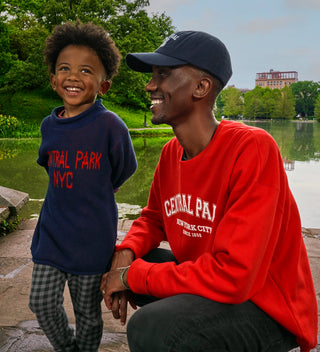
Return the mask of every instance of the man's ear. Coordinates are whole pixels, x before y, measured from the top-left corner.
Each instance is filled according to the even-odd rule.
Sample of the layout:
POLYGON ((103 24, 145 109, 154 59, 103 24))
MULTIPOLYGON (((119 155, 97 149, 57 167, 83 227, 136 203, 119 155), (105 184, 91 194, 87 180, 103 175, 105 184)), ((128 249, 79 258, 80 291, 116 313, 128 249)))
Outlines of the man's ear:
POLYGON ((51 74, 50 78, 50 82, 52 87, 55 92, 56 89, 56 78, 54 74, 51 74))
POLYGON ((204 97, 211 91, 213 83, 211 79, 208 77, 202 77, 198 82, 196 89, 194 91, 194 97, 199 99, 204 97))
POLYGON ((107 93, 108 89, 109 90, 111 86, 111 81, 109 80, 105 80, 101 82, 100 88, 98 92, 99 95, 101 96, 107 93))

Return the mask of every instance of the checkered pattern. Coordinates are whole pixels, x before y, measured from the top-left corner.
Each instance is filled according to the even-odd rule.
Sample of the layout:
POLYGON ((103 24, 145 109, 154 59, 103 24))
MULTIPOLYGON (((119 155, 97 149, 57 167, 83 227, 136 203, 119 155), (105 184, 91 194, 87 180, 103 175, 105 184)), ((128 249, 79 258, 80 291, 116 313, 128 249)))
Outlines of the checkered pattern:
POLYGON ((36 315, 40 326, 43 330, 54 348, 55 352, 97 352, 102 335, 103 327, 103 323, 101 315, 101 306, 102 296, 100 290, 100 286, 102 275, 74 275, 63 272, 53 267, 39 264, 34 264, 29 307, 36 315), (63 294, 66 281, 68 283, 76 320, 76 337, 73 330, 69 325, 69 321, 63 306, 63 294))

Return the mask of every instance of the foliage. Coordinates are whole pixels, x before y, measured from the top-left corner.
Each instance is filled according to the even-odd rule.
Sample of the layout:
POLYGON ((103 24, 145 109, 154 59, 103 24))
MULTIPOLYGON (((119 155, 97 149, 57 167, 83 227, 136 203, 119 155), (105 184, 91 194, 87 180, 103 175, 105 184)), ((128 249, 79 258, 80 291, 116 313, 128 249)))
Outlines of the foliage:
POLYGON ((263 88, 257 85, 254 89, 244 94, 244 117, 250 119, 262 118, 267 119, 287 119, 295 117, 294 104, 294 99, 288 87, 284 87, 282 90, 277 89, 263 88))
POLYGON ((319 121, 320 121, 320 95, 318 95, 318 96, 315 103, 314 113, 314 117, 319 121))
POLYGON ((17 216, 12 219, 0 221, 0 237, 3 236, 5 236, 10 233, 16 230, 19 225, 21 221, 21 217, 17 216))
POLYGON ((123 105, 127 105, 136 107, 140 109, 146 109, 149 99, 147 94, 144 89, 150 75, 136 72, 128 68, 125 62, 125 57, 127 53, 134 52, 144 52, 153 51, 162 43, 163 39, 173 32, 173 27, 169 18, 164 15, 154 15, 149 19, 145 10, 140 10, 135 13, 128 11, 118 16, 116 22, 112 28, 111 35, 115 41, 123 57, 122 63, 120 67, 118 75, 114 78, 112 87, 110 91, 109 98, 118 104, 123 105))
POLYGON ((237 117, 241 115, 242 115, 243 109, 243 95, 241 91, 233 87, 228 87, 222 91, 220 95, 221 97, 221 101, 223 105, 223 114, 227 117, 237 117))
POLYGON ((245 93, 244 97, 245 101, 243 113, 244 117, 249 119, 253 119, 260 118, 264 116, 264 110, 262 96, 263 98, 263 90, 260 86, 256 86, 254 89, 246 93, 245 93))
POLYGON ((0 30, 6 31, 0 40, 0 50, 8 54, 2 56, 0 60, 0 85, 2 92, 13 93, 25 88, 32 89, 46 86, 48 79, 46 66, 44 66, 42 54, 46 38, 56 25, 69 21, 75 22, 78 18, 83 24, 89 21, 102 26, 107 30, 119 49, 123 57, 118 76, 114 78, 108 98, 119 104, 129 105, 145 110, 148 99, 144 89, 148 79, 147 75, 131 71, 125 64, 125 57, 128 52, 153 51, 159 46, 164 38, 173 32, 174 28, 171 19, 164 14, 157 14, 149 16, 146 9, 149 5, 149 0, 36 0, 8 0, 1 3, 0 30))
POLYGON ((281 91, 282 98, 280 104, 280 116, 281 116, 286 119, 291 119, 295 117, 295 102, 294 97, 292 91, 289 87, 285 86, 281 91))
POLYGON ((262 100, 264 113, 264 117, 268 119, 276 118, 280 118, 280 109, 281 95, 279 89, 270 89, 268 86, 264 91, 262 96, 262 100))
POLYGON ((13 93, 20 90, 21 88, 25 89, 27 88, 32 89, 40 87, 41 85, 45 83, 44 76, 45 69, 41 69, 36 65, 32 63, 24 61, 17 60, 12 64, 11 68, 7 73, 3 81, 4 86, 1 91, 4 92, 13 93))
POLYGON ((217 117, 226 116, 236 118, 243 116, 247 119, 293 119, 300 110, 300 116, 313 116, 316 98, 319 94, 320 84, 310 81, 302 81, 297 83, 292 84, 290 88, 286 86, 280 90, 276 89, 264 88, 257 86, 252 90, 247 92, 243 95, 240 90, 233 87, 229 87, 223 90, 217 99, 215 109, 215 113, 217 117))
POLYGON ((216 118, 221 118, 223 114, 224 101, 223 103, 222 98, 222 96, 223 90, 218 96, 216 100, 215 105, 213 111, 214 109, 214 114, 216 118))
POLYGON ((0 22, 0 34, 1 32, 0 41, 0 53, 1 51, 0 60, 0 88, 3 84, 4 78, 4 76, 10 69, 15 59, 16 58, 14 54, 10 52, 10 47, 9 30, 7 24, 0 22))
POLYGON ((9 115, 9 116, 4 115, 0 114, 0 135, 2 138, 6 138, 11 137, 13 132, 17 129, 18 125, 18 122, 17 118, 14 117, 9 115))
MULTIPOLYGON (((40 124, 27 122, 22 120, 18 120, 17 118, 12 116, 8 116, 0 114, 0 138, 10 138, 33 137, 40 137, 40 124)), ((6 151, 0 150, 0 160, 6 158, 13 156, 11 153, 7 153, 6 151)))
POLYGON ((31 19, 27 16, 20 16, 20 22, 15 19, 11 20, 7 25, 9 32, 10 48, 10 54, 12 58, 10 62, 10 67, 0 78, 0 86, 2 92, 6 92, 13 93, 21 89, 33 89, 44 85, 48 79, 47 74, 47 69, 43 62, 42 52, 44 47, 45 39, 49 32, 39 25, 36 21, 31 19))
POLYGON ((314 115, 314 108, 315 102, 319 94, 320 84, 312 81, 300 81, 296 83, 293 83, 290 87, 294 96, 295 100, 295 105, 296 113, 299 115, 307 118, 314 115))

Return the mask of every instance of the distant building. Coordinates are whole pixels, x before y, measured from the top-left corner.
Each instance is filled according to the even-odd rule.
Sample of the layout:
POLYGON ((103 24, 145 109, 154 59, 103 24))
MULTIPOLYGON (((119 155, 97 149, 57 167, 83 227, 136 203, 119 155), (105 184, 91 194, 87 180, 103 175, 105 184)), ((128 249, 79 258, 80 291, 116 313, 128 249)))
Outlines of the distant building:
POLYGON ((274 71, 272 68, 269 72, 257 73, 256 76, 255 84, 256 86, 260 86, 264 88, 268 87, 272 89, 276 88, 281 89, 294 83, 298 82, 298 73, 295 71, 284 71, 286 72, 280 71, 274 71))
POLYGON ((235 88, 239 90, 243 93, 245 93, 251 90, 247 88, 236 88, 235 85, 230 85, 227 87, 235 88))

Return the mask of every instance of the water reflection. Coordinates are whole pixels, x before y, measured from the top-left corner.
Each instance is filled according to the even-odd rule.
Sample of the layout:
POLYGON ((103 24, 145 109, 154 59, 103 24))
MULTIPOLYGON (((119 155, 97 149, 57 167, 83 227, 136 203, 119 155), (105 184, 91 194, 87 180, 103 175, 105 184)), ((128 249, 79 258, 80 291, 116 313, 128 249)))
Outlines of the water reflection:
MULTIPOLYGON (((290 186, 295 197, 302 217, 302 226, 320 228, 319 212, 320 206, 320 164, 319 160, 320 152, 320 123, 314 122, 264 121, 262 122, 244 122, 264 129, 273 136, 279 146, 287 173, 290 186)), ((36 163, 38 148, 40 144, 40 139, 28 139, 24 140, 0 140, 0 185, 29 193, 31 199, 20 215, 24 217, 30 217, 39 213, 46 190, 48 180, 45 170, 36 163)), ((118 204, 121 217, 133 218, 137 217, 142 208, 147 202, 150 186, 155 168, 159 159, 162 146, 172 137, 144 138, 133 138, 133 142, 138 161, 138 168, 134 176, 125 183, 116 195, 116 199, 118 204)))
POLYGON ((280 121, 269 121, 271 122, 253 123, 249 123, 267 130, 275 139, 279 147, 287 174, 290 187, 295 198, 299 209, 303 227, 320 228, 320 156, 320 124, 315 121, 296 121, 292 122, 280 121))
POLYGON ((279 121, 275 120, 273 121, 251 122, 245 122, 246 124, 262 128, 270 133, 276 141, 280 149, 283 159, 298 161, 319 160, 320 140, 320 124, 315 121, 279 121))
POLYGON ((283 158, 284 167, 286 171, 292 171, 294 170, 295 162, 294 160, 291 160, 286 157, 283 158))

